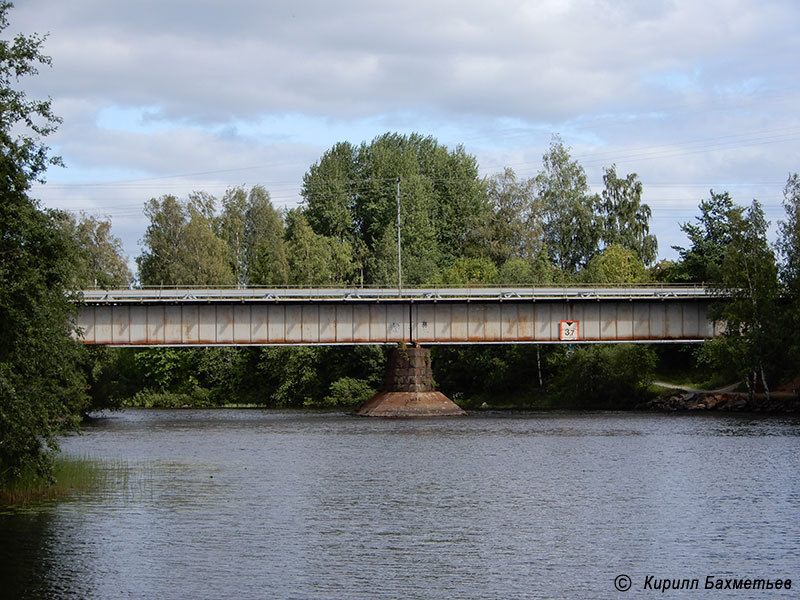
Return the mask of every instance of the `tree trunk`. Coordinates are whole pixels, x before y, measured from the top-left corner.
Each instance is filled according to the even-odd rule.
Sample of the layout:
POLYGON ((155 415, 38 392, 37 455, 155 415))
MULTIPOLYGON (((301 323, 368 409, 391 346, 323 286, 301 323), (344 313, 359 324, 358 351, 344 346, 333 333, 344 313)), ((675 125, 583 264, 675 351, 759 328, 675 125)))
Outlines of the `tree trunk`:
POLYGON ((539 386, 542 387, 543 385, 542 373, 541 369, 540 350, 540 345, 536 344, 537 354, 537 362, 538 374, 539 386))

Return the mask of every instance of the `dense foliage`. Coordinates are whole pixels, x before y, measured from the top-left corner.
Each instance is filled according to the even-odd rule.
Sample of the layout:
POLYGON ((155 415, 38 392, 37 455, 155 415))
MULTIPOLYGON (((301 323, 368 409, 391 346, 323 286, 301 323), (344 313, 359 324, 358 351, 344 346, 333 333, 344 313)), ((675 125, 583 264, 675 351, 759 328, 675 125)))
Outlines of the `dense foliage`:
MULTIPOLYGON (((64 215, 40 209, 28 196, 31 181, 41 179, 47 165, 59 161, 48 158, 48 150, 41 139, 52 132, 59 120, 52 114, 49 101, 29 100, 24 93, 12 87, 23 77, 36 74, 36 64, 49 64, 49 59, 40 53, 43 37, 18 35, 12 41, 0 40, 0 333, 0 484, 13 479, 26 470, 35 470, 42 476, 48 476, 50 451, 56 448, 56 435, 73 426, 86 400, 84 377, 79 365, 83 348, 71 338, 74 307, 67 292, 75 286, 76 278, 73 266, 79 259, 78 248, 62 226, 64 215)), ((8 27, 7 15, 11 3, 0 1, 0 32, 8 27)))

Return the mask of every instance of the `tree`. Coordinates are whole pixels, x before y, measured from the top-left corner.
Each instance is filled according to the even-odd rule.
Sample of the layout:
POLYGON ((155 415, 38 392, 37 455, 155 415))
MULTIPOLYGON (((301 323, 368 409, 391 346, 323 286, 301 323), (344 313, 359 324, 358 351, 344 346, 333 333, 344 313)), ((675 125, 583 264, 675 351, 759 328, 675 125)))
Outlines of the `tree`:
POLYGON ((218 235, 226 244, 228 252, 228 262, 237 284, 244 284, 246 280, 247 261, 246 252, 247 245, 245 237, 245 215, 247 207, 247 192, 242 188, 238 187, 227 190, 221 201, 222 212, 217 222, 218 235))
POLYGON ((691 244, 691 248, 673 247, 679 252, 681 268, 674 275, 679 282, 714 282, 719 280, 722 261, 735 232, 732 222, 740 218, 743 208, 735 205, 727 192, 717 193, 711 190, 709 199, 701 201, 699 206, 701 213, 695 224, 687 223, 682 224, 681 228, 687 235, 691 244))
POLYGON ((776 348, 779 337, 779 322, 777 306, 779 294, 776 261, 766 237, 768 225, 760 204, 754 200, 747 211, 730 211, 730 242, 725 250, 719 270, 719 278, 716 288, 724 298, 712 307, 712 318, 724 322, 726 330, 721 339, 710 342, 715 349, 721 364, 734 371, 746 383, 752 396, 758 378, 769 397, 769 375, 778 361, 776 348))
MULTIPOLYGON (((443 267, 447 257, 456 255, 446 249, 437 238, 437 199, 434 194, 433 184, 425 175, 413 174, 401 180, 401 237, 403 280, 406 284, 413 285, 423 284, 434 279, 443 267)), ((382 230, 381 237, 365 261, 365 270, 370 276, 370 283, 382 285, 393 285, 397 283, 397 231, 395 223, 389 223, 382 230)))
POLYGON ((315 232, 342 240, 352 240, 356 235, 355 214, 358 191, 358 172, 357 149, 347 142, 335 144, 330 150, 326 151, 321 159, 310 167, 303 179, 302 195, 306 203, 304 213, 309 223, 315 232))
POLYGON ((288 283, 289 271, 286 247, 284 241, 284 225, 280 214, 273 206, 268 192, 260 186, 254 186, 248 194, 244 219, 245 259, 245 282, 251 285, 284 285, 288 283))
POLYGON ((687 278, 683 263, 675 260, 662 259, 655 264, 648 268, 649 280, 656 282, 668 283, 675 282, 686 281, 687 278))
POLYGON ((144 213, 150 220, 144 238, 140 243, 144 246, 142 253, 136 260, 139 272, 139 281, 144 285, 169 285, 176 284, 175 270, 180 259, 181 250, 182 234, 187 219, 184 207, 176 197, 171 195, 165 195, 159 199, 153 198, 145 204, 144 213))
POLYGON ((603 284, 626 283, 639 283, 647 280, 647 270, 637 254, 632 250, 617 244, 606 247, 603 251, 592 258, 586 268, 581 271, 581 279, 587 283, 603 284))
MULTIPOLYGON (((106 219, 98 219, 81 214, 78 220, 74 215, 63 213, 58 221, 65 234, 77 244, 77 248, 72 267, 73 284, 81 290, 88 287, 111 288, 127 287, 132 284, 133 278, 122 251, 121 241, 111 233, 111 222, 106 219)), ((119 364, 124 350, 99 346, 88 346, 82 353, 81 367, 88 385, 89 404, 81 411, 84 415, 94 411, 119 408, 122 402, 119 364)))
POLYGON ((548 361, 555 372, 550 386, 555 399, 568 406, 595 409, 623 409, 633 407, 644 398, 656 364, 656 354, 650 346, 641 344, 593 344, 579 347, 573 351, 556 351, 549 354, 548 361))
POLYGON ((434 139, 417 134, 405 135, 387 133, 357 147, 346 143, 336 144, 314 164, 304 178, 302 193, 304 199, 303 212, 314 233, 349 244, 364 283, 388 285, 397 282, 397 186, 399 177, 400 185, 403 280, 409 283, 424 283, 456 258, 470 253, 478 238, 478 230, 488 211, 483 183, 479 177, 476 160, 460 147, 449 150, 434 139))
POLYGON ((349 244, 315 233, 311 228, 303 214, 296 210, 288 212, 287 219, 288 264, 290 274, 289 283, 295 285, 332 285, 349 283, 352 279, 355 269, 349 244))
POLYGON ((498 271, 496 278, 496 283, 509 285, 518 284, 529 284, 540 283, 536 278, 531 264, 520 259, 511 259, 503 264, 498 271))
POLYGON ((188 221, 182 231, 179 259, 176 265, 175 279, 178 285, 233 285, 237 283, 234 270, 229 260, 229 249, 224 240, 218 234, 218 225, 216 217, 216 199, 208 193, 196 192, 190 195, 187 205, 188 221))
POLYGON ((800 297, 800 175, 793 173, 788 179, 783 192, 783 204, 786 215, 786 220, 779 221, 778 226, 779 237, 777 246, 782 260, 780 273, 782 281, 788 293, 793 297, 800 297))
POLYGON ((591 194, 583 168, 570 155, 560 138, 554 137, 548 152, 543 157, 543 168, 535 178, 537 193, 542 206, 544 242, 556 267, 567 274, 573 274, 588 263, 597 251, 601 237, 599 224, 596 216, 599 199, 597 195, 591 194))
POLYGON ((644 265, 649 265, 655 260, 657 253, 657 238, 649 232, 649 221, 651 217, 651 211, 649 205, 641 203, 642 185, 635 173, 627 175, 625 179, 617 178, 616 165, 604 170, 604 188, 600 205, 600 218, 602 225, 602 240, 605 246, 618 245, 633 251, 644 265))
POLYGON ((437 283, 441 283, 447 285, 467 285, 480 286, 481 284, 494 283, 498 276, 498 272, 497 268, 493 262, 487 258, 458 258, 449 267, 442 272, 437 283))
MULTIPOLYGON (((31 468, 44 477, 49 477, 52 453, 57 449, 56 435, 77 425, 77 413, 86 404, 85 382, 77 365, 83 347, 73 339, 75 307, 70 300, 76 299, 72 265, 77 256, 77 248, 61 226, 64 217, 57 212, 41 210, 27 194, 33 180, 42 181, 47 165, 60 164, 59 158, 52 157, 41 139, 55 130, 60 120, 52 113, 49 100, 29 100, 23 92, 12 87, 20 78, 37 74, 37 65, 49 65, 51 60, 40 52, 45 38, 37 35, 19 35, 12 41, 0 39, 0 199, 0 378, 0 485, 8 482, 31 468)), ((1 1, 0 6, 0 33, 6 29, 11 2, 1 1)))
MULTIPOLYGON (((33 181, 43 181, 43 174, 49 165, 63 165, 61 158, 49 154, 49 148, 41 141, 56 130, 62 119, 52 113, 51 100, 29 100, 25 92, 13 87, 13 83, 25 77, 38 74, 38 65, 51 65, 51 58, 40 53, 46 37, 37 34, 27 35, 19 34, 12 40, 0 40, 0 139, 2 150, 2 162, 0 175, 10 190, 27 191, 33 181)), ((7 0, 0 0, 0 33, 9 26, 7 13, 14 5, 7 0)))
POLYGON ((238 284, 243 285, 285 285, 288 280, 288 266, 284 238, 284 228, 281 215, 272 205, 268 191, 261 186, 254 186, 249 191, 241 187, 228 189, 222 199, 222 212, 216 223, 219 237, 224 241, 227 247, 230 267, 238 284))
POLYGON ((535 181, 531 179, 518 179, 513 170, 507 167, 504 172, 487 179, 487 194, 491 212, 482 229, 482 243, 498 266, 513 260, 520 260, 532 263, 542 250, 543 236, 540 204, 536 196, 535 181))
POLYGON ((216 201, 213 196, 203 192, 194 192, 184 204, 172 195, 164 196, 160 199, 151 199, 145 206, 145 214, 151 220, 141 243, 145 248, 136 261, 139 267, 139 281, 145 285, 231 285, 236 283, 236 277, 228 246, 217 233, 219 226, 215 215, 216 201))
POLYGON ((109 288, 128 287, 134 281, 124 256, 120 239, 111 233, 111 222, 106 219, 99 219, 81 214, 79 219, 65 213, 61 222, 66 234, 78 243, 78 257, 73 269, 76 286, 82 288, 90 287, 109 288))
POLYGON ((300 346, 296 347, 268 347, 261 349, 255 367, 261 377, 259 391, 263 402, 269 405, 282 407, 295 406, 328 406, 354 403, 364 399, 368 388, 375 391, 382 384, 385 367, 384 349, 376 346, 359 346, 344 348, 325 346, 300 346))
POLYGON ((780 277, 784 299, 782 314, 786 329, 783 334, 784 346, 788 351, 789 378, 795 379, 800 361, 800 176, 795 173, 790 175, 784 188, 783 203, 787 219, 779 222, 777 248, 781 259, 780 268, 780 277))

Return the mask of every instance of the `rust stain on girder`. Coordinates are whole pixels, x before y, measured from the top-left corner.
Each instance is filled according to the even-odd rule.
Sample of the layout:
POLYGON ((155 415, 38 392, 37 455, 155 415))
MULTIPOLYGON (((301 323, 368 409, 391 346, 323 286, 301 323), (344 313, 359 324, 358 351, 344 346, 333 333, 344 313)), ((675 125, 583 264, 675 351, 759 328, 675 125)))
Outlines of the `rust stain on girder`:
POLYGON ((425 344, 472 343, 558 343, 558 322, 565 319, 582 322, 580 342, 621 342, 696 341, 717 335, 723 330, 707 319, 707 303, 693 301, 605 300, 589 303, 541 300, 536 303, 507 300, 502 304, 478 300, 467 302, 354 304, 328 302, 317 306, 295 303, 243 306, 239 303, 202 305, 92 304, 82 307, 77 323, 85 332, 84 343, 91 345, 143 346, 150 345, 255 345, 392 344, 412 341, 425 344))

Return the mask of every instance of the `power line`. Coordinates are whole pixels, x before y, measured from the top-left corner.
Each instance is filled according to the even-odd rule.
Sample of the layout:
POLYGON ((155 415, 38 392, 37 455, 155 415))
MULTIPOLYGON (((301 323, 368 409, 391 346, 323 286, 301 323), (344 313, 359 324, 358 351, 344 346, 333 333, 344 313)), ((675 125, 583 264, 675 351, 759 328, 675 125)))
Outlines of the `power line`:
MULTIPOLYGON (((701 153, 713 149, 743 148, 759 145, 790 141, 800 138, 800 127, 780 128, 696 139, 669 145, 659 145, 626 150, 609 150, 574 156, 571 158, 582 164, 594 164, 611 161, 649 160, 701 153)), ((161 184, 168 180, 192 178, 210 175, 249 171, 290 165, 285 162, 280 162, 244 167, 210 170, 100 182, 51 183, 46 185, 52 189, 70 189, 75 188, 114 189, 121 188, 134 189, 143 188, 150 189, 156 183, 161 184)), ((294 181, 273 181, 266 184, 272 187, 297 185, 294 181)), ((236 187, 236 185, 228 182, 208 182, 205 187, 236 187)), ((372 179, 371 181, 394 182, 394 177, 372 179)), ((525 162, 503 166, 526 166, 536 163, 525 162)), ((174 185, 185 186, 180 181, 174 185)), ((438 179, 443 182, 448 179, 438 179)))

